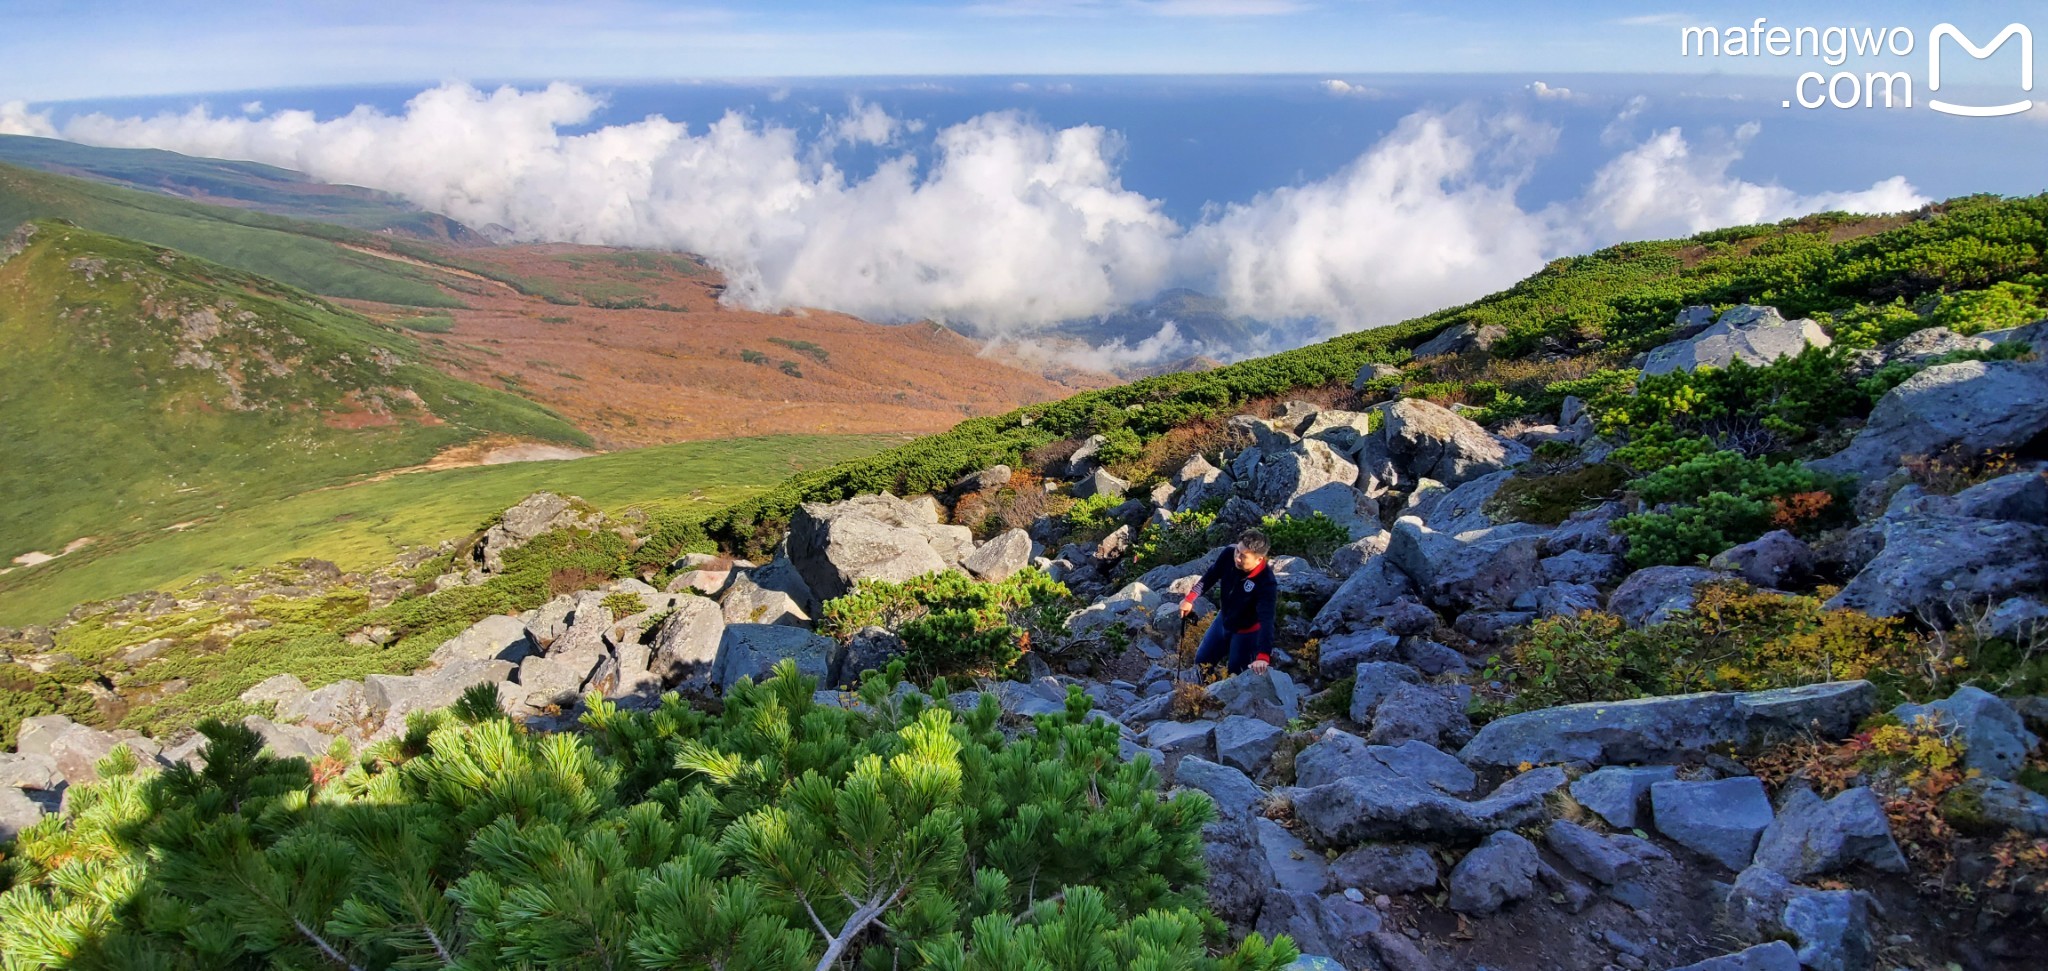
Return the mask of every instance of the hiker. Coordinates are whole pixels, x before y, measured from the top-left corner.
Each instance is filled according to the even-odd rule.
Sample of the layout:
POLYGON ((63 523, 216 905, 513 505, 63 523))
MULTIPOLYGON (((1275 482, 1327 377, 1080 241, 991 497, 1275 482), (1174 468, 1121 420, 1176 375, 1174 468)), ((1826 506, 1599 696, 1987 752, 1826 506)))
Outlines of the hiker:
POLYGON ((1270 541, 1260 529, 1248 528, 1241 533, 1235 545, 1221 553, 1179 605, 1182 619, 1192 614, 1194 600, 1205 590, 1213 591, 1219 608, 1195 655, 1196 664, 1212 664, 1227 659, 1227 672, 1233 676, 1247 669, 1264 675, 1269 668, 1275 622, 1277 585, 1268 561, 1270 541))

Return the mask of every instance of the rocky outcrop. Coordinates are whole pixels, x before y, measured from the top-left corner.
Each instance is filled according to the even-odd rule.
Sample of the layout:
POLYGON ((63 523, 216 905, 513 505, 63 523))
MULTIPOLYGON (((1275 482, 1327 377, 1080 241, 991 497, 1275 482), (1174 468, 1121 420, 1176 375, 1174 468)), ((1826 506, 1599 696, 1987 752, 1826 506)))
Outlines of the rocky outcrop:
POLYGON ((947 529, 902 499, 887 494, 859 497, 832 504, 803 503, 792 519, 787 544, 790 559, 812 593, 823 602, 851 592, 861 579, 900 581, 956 566, 940 553, 932 541, 947 529))
POLYGON ((1368 840, 1437 840, 1453 842, 1477 841, 1499 831, 1542 819, 1546 797, 1565 783, 1563 770, 1549 766, 1518 775, 1482 799, 1468 800, 1446 794, 1427 783, 1389 769, 1350 776, 1310 789, 1286 790, 1297 821, 1304 827, 1311 841, 1326 847, 1349 847, 1368 840))
POLYGON ((1917 517, 1882 520, 1875 528, 1884 548, 1826 603, 1830 609, 1852 608, 1874 616, 1920 617, 1938 623, 1952 620, 1967 606, 1996 602, 2016 594, 2037 591, 2048 585, 2048 528, 2025 523, 1973 518, 1917 517))
POLYGON ((1867 681, 1848 681, 1746 693, 1705 693, 1563 706, 1511 715, 1488 723, 1458 754, 1472 766, 1501 767, 1581 761, 1594 765, 1668 761, 1677 756, 1725 746, 1742 747, 1806 730, 1825 738, 1843 738, 1876 707, 1876 688, 1867 681))
POLYGON ((1828 347, 1832 341, 1816 322, 1806 319, 1786 321, 1775 308, 1741 305, 1724 312, 1715 323, 1695 336, 1664 345, 1650 351, 1642 366, 1643 374, 1651 375, 1709 367, 1725 369, 1736 359, 1753 366, 1768 364, 1781 358, 1795 355, 1809 347, 1828 347))
POLYGON ((1906 456, 1932 456, 1951 448, 1973 453, 1994 449, 2015 449, 2048 430, 2048 361, 1970 361, 1934 366, 1919 372, 1885 394, 1847 448, 1811 466, 1821 471, 1861 478, 1883 477, 1897 467, 1906 456))
POLYGON ((503 557, 505 553, 522 547, 544 533, 557 529, 592 529, 602 524, 603 516, 576 500, 547 492, 539 492, 504 511, 499 522, 487 530, 471 554, 485 574, 501 573, 504 568, 503 557))
POLYGON ((1452 486, 1525 462, 1531 454, 1526 446, 1494 436, 1479 425, 1447 409, 1418 399, 1403 399, 1386 407, 1380 431, 1387 455, 1402 472, 1406 482, 1426 477, 1452 486))

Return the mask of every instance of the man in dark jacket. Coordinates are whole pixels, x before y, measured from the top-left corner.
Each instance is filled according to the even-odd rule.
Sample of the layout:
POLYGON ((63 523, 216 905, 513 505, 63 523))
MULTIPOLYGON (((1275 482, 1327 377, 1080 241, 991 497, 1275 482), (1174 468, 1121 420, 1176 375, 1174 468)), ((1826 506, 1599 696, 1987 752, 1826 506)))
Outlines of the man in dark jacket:
POLYGON ((1189 616, 1195 599, 1205 590, 1213 592, 1219 609, 1195 655, 1196 664, 1211 664, 1227 660, 1227 672, 1234 675, 1248 668, 1261 675, 1268 670, 1274 629, 1277 585, 1268 560, 1270 541, 1262 531, 1254 528, 1241 533, 1236 544, 1221 554, 1188 593, 1179 608, 1182 618, 1189 616))

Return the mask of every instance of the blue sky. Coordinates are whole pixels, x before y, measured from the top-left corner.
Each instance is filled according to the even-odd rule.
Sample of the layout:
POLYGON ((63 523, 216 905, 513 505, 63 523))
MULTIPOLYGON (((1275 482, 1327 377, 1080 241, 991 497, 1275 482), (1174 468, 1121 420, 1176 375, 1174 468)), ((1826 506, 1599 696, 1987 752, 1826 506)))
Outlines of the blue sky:
POLYGON ((876 75, 1437 72, 1785 73, 1783 63, 1737 58, 1708 63, 1678 56, 1678 26, 1747 24, 1759 15, 1787 25, 1910 26, 1923 35, 1940 17, 1974 32, 2039 15, 2038 3, 1947 3, 1934 15, 1925 3, 1705 2, 1478 2, 1395 0, 983 0, 967 3, 778 1, 746 3, 587 0, 581 3, 349 0, 264 4, 154 0, 0 0, 0 98, 31 101, 300 86, 478 79, 649 79, 876 75))

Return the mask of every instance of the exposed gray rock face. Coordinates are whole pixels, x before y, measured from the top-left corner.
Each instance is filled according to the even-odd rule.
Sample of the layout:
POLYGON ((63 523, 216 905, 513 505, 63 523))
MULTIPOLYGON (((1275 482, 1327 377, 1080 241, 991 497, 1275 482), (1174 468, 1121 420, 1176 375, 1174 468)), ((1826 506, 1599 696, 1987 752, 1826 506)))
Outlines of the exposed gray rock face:
POLYGON ((2003 476, 1972 486, 1954 495, 1950 500, 1956 515, 1969 518, 2008 520, 2039 525, 2048 525, 2048 466, 2038 466, 2032 469, 2003 476))
POLYGON ((1601 585, 1624 572, 1626 568, 1620 557, 1611 554, 1589 553, 1577 550, 1568 550, 1563 553, 1542 559, 1538 565, 1546 582, 1601 585))
POLYGON ((710 673, 710 680, 721 689, 729 689, 743 677, 750 677, 757 683, 766 679, 776 664, 785 659, 794 659, 800 673, 825 682, 831 674, 839 647, 834 641, 802 629, 784 626, 759 624, 727 624, 710 673))
POLYGON ((1163 753, 1165 771, 1171 774, 1183 759, 1190 756, 1214 760, 1214 723, 1203 721, 1197 722, 1158 721, 1141 733, 1140 740, 1147 747, 1163 753))
POLYGON ((1358 467, 1329 445, 1319 439, 1304 439, 1276 452, 1269 452, 1257 471, 1253 486, 1253 500, 1268 509, 1284 509, 1297 500, 1331 485, 1351 486, 1358 477, 1358 467))
POLYGON ((374 729, 373 718, 381 716, 371 710, 362 682, 345 680, 323 686, 303 696, 292 697, 279 702, 276 711, 280 720, 313 728, 324 733, 360 738, 364 732, 374 729))
POLYGON ((1960 688, 1948 698, 1922 705, 1902 704, 1891 711, 1902 723, 1911 724, 1924 716, 1937 726, 1958 732, 1964 744, 1963 766, 1990 778, 2014 780, 2024 767, 2026 755, 2040 740, 2025 727, 2017 712, 2002 699, 1974 686, 1960 688))
POLYGON ((43 805, 19 789, 11 787, 0 787, 0 843, 12 841, 23 831, 38 823, 48 813, 43 805))
POLYGON ((1634 572, 1610 594, 1608 609, 1633 627, 1651 626, 1668 620, 1677 614, 1692 609, 1695 587, 1707 581, 1726 578, 1729 574, 1704 568, 1677 566, 1655 566, 1634 572))
POLYGON ((1963 604, 1993 602, 2048 585, 2048 527, 2010 521, 1937 517, 1917 517, 1900 520, 1886 519, 1879 523, 1884 549, 1826 604, 1830 609, 1851 608, 1876 616, 1924 616, 1939 622, 1952 619, 1963 604))
POLYGON ((1511 715, 1488 723, 1458 754, 1468 765, 1497 767, 1582 761, 1595 765, 1665 761, 1681 753, 1702 751, 1719 746, 1749 746, 1795 731, 1809 731, 1827 738, 1844 738, 1876 705, 1876 689, 1867 681, 1848 681, 1747 693, 1706 693, 1563 706, 1511 715))
POLYGON ((54 791, 66 784, 54 758, 45 754, 20 754, 0 753, 0 788, 27 789, 43 791, 54 791))
POLYGON ((889 663, 905 652, 905 645, 901 637, 885 628, 870 626, 857 631, 846 643, 838 668, 828 683, 840 685, 853 685, 858 683, 861 676, 869 670, 885 671, 889 663))
POLYGON ((1376 627, 1357 632, 1333 635, 1322 640, 1318 650, 1318 663, 1322 676, 1327 680, 1335 680, 1355 673, 1357 664, 1364 662, 1392 662, 1400 656, 1400 638, 1384 628, 1376 627))
POLYGON ((1400 368, 1389 364, 1369 363, 1362 366, 1356 374, 1352 383, 1353 390, 1363 390, 1370 382, 1384 378, 1397 377, 1402 373, 1400 368))
POLYGON ((1007 465, 999 464, 976 472, 970 473, 955 481, 949 491, 956 496, 971 493, 997 489, 1010 483, 1014 471, 1007 465))
POLYGON ((1773 823, 1762 833, 1753 864, 1768 867, 1795 882, 1864 864, 1885 872, 1904 872, 1908 865, 1893 837, 1890 822, 1876 794, 1868 788, 1849 789, 1826 801, 1805 788, 1794 788, 1784 794, 1773 823))
POLYGON ((1253 836, 1265 854, 1280 888, 1287 891, 1320 894, 1327 889, 1331 879, 1330 866, 1323 854, 1310 850, 1304 842, 1272 819, 1254 816, 1251 820, 1253 836))
POLYGON ((1131 484, 1104 469, 1098 468, 1074 484, 1070 493, 1076 498, 1087 498, 1102 495, 1120 498, 1128 492, 1131 484))
POLYGON ((1454 536, 1464 533, 1487 529, 1497 524, 1484 511, 1485 504, 1491 500, 1503 484, 1514 477, 1513 471, 1505 470, 1477 477, 1456 487, 1445 493, 1430 506, 1427 514, 1422 517, 1424 525, 1436 532, 1454 536))
POLYGON ((1504 831, 1494 833, 1462 859, 1450 874, 1448 906, 1454 911, 1479 916, 1495 913, 1507 904, 1534 896, 1539 857, 1535 845, 1516 833, 1504 831))
POLYGON ((935 548, 934 538, 953 540, 939 525, 898 497, 885 494, 858 497, 831 504, 804 503, 793 517, 787 542, 789 557, 811 592, 821 600, 831 600, 852 591, 861 579, 900 581, 946 569, 952 564, 935 548))
POLYGON ((1249 930, 1257 918, 1267 890, 1275 885, 1275 877, 1264 853, 1253 838, 1249 820, 1222 819, 1203 828, 1204 855, 1210 875, 1208 889, 1210 901, 1217 914, 1241 930, 1249 930))
POLYGON ((1345 847, 1369 840, 1476 840, 1495 832, 1533 822, 1543 816, 1546 796, 1566 783, 1562 769, 1547 767, 1518 775, 1482 799, 1467 801, 1444 793, 1427 784, 1391 771, 1348 777, 1314 788, 1289 790, 1296 817, 1312 841, 1322 846, 1345 847))
POLYGON ((326 755, 334 739, 311 728, 302 726, 280 725, 260 716, 251 715, 244 718, 243 725, 258 735, 266 749, 279 758, 301 758, 310 762, 317 761, 326 755))
POLYGON ((1420 673, 1410 666, 1396 662, 1361 662, 1354 669, 1354 687, 1350 712, 1353 721, 1363 725, 1370 725, 1373 715, 1384 700, 1393 693, 1394 689, 1404 683, 1417 684, 1421 679, 1420 673))
POLYGON ((1657 831, 1683 846, 1739 872, 1749 865, 1762 833, 1773 823, 1773 811, 1761 781, 1753 777, 1740 777, 1710 782, 1669 781, 1653 784, 1651 791, 1653 818, 1657 831))
POLYGON ((1270 670, 1264 674, 1243 672, 1208 687, 1209 695, 1223 705, 1225 714, 1253 718, 1277 727, 1283 727, 1299 715, 1300 691, 1291 678, 1280 670, 1270 670))
POLYGON ((1717 555, 1708 563, 1711 569, 1732 571, 1754 586, 1773 589, 1786 589, 1788 585, 1803 581, 1812 575, 1816 561, 1812 549, 1805 543, 1785 530, 1774 530, 1755 540, 1732 548, 1717 555))
POLYGON ((1937 454, 1953 446, 1970 452, 2016 448, 2048 429, 2048 361, 1957 362, 1927 368, 1888 392, 1877 404, 1865 426, 1845 449, 1811 466, 1822 471, 1862 478, 1883 477, 1908 456, 1937 454))
POLYGON ((1426 477, 1452 486, 1525 462, 1531 454, 1525 445, 1496 437, 1477 424, 1445 408, 1417 399, 1404 399, 1386 406, 1380 432, 1388 456, 1408 481, 1426 477))
POLYGON ((1751 365, 1764 365, 1783 357, 1795 355, 1809 347, 1828 347, 1832 341, 1813 320, 1785 321, 1774 308, 1742 305, 1724 312, 1716 323, 1695 336, 1664 345, 1650 351, 1642 369, 1645 374, 1661 374, 1679 370, 1692 371, 1704 366, 1725 369, 1736 359, 1751 365))

